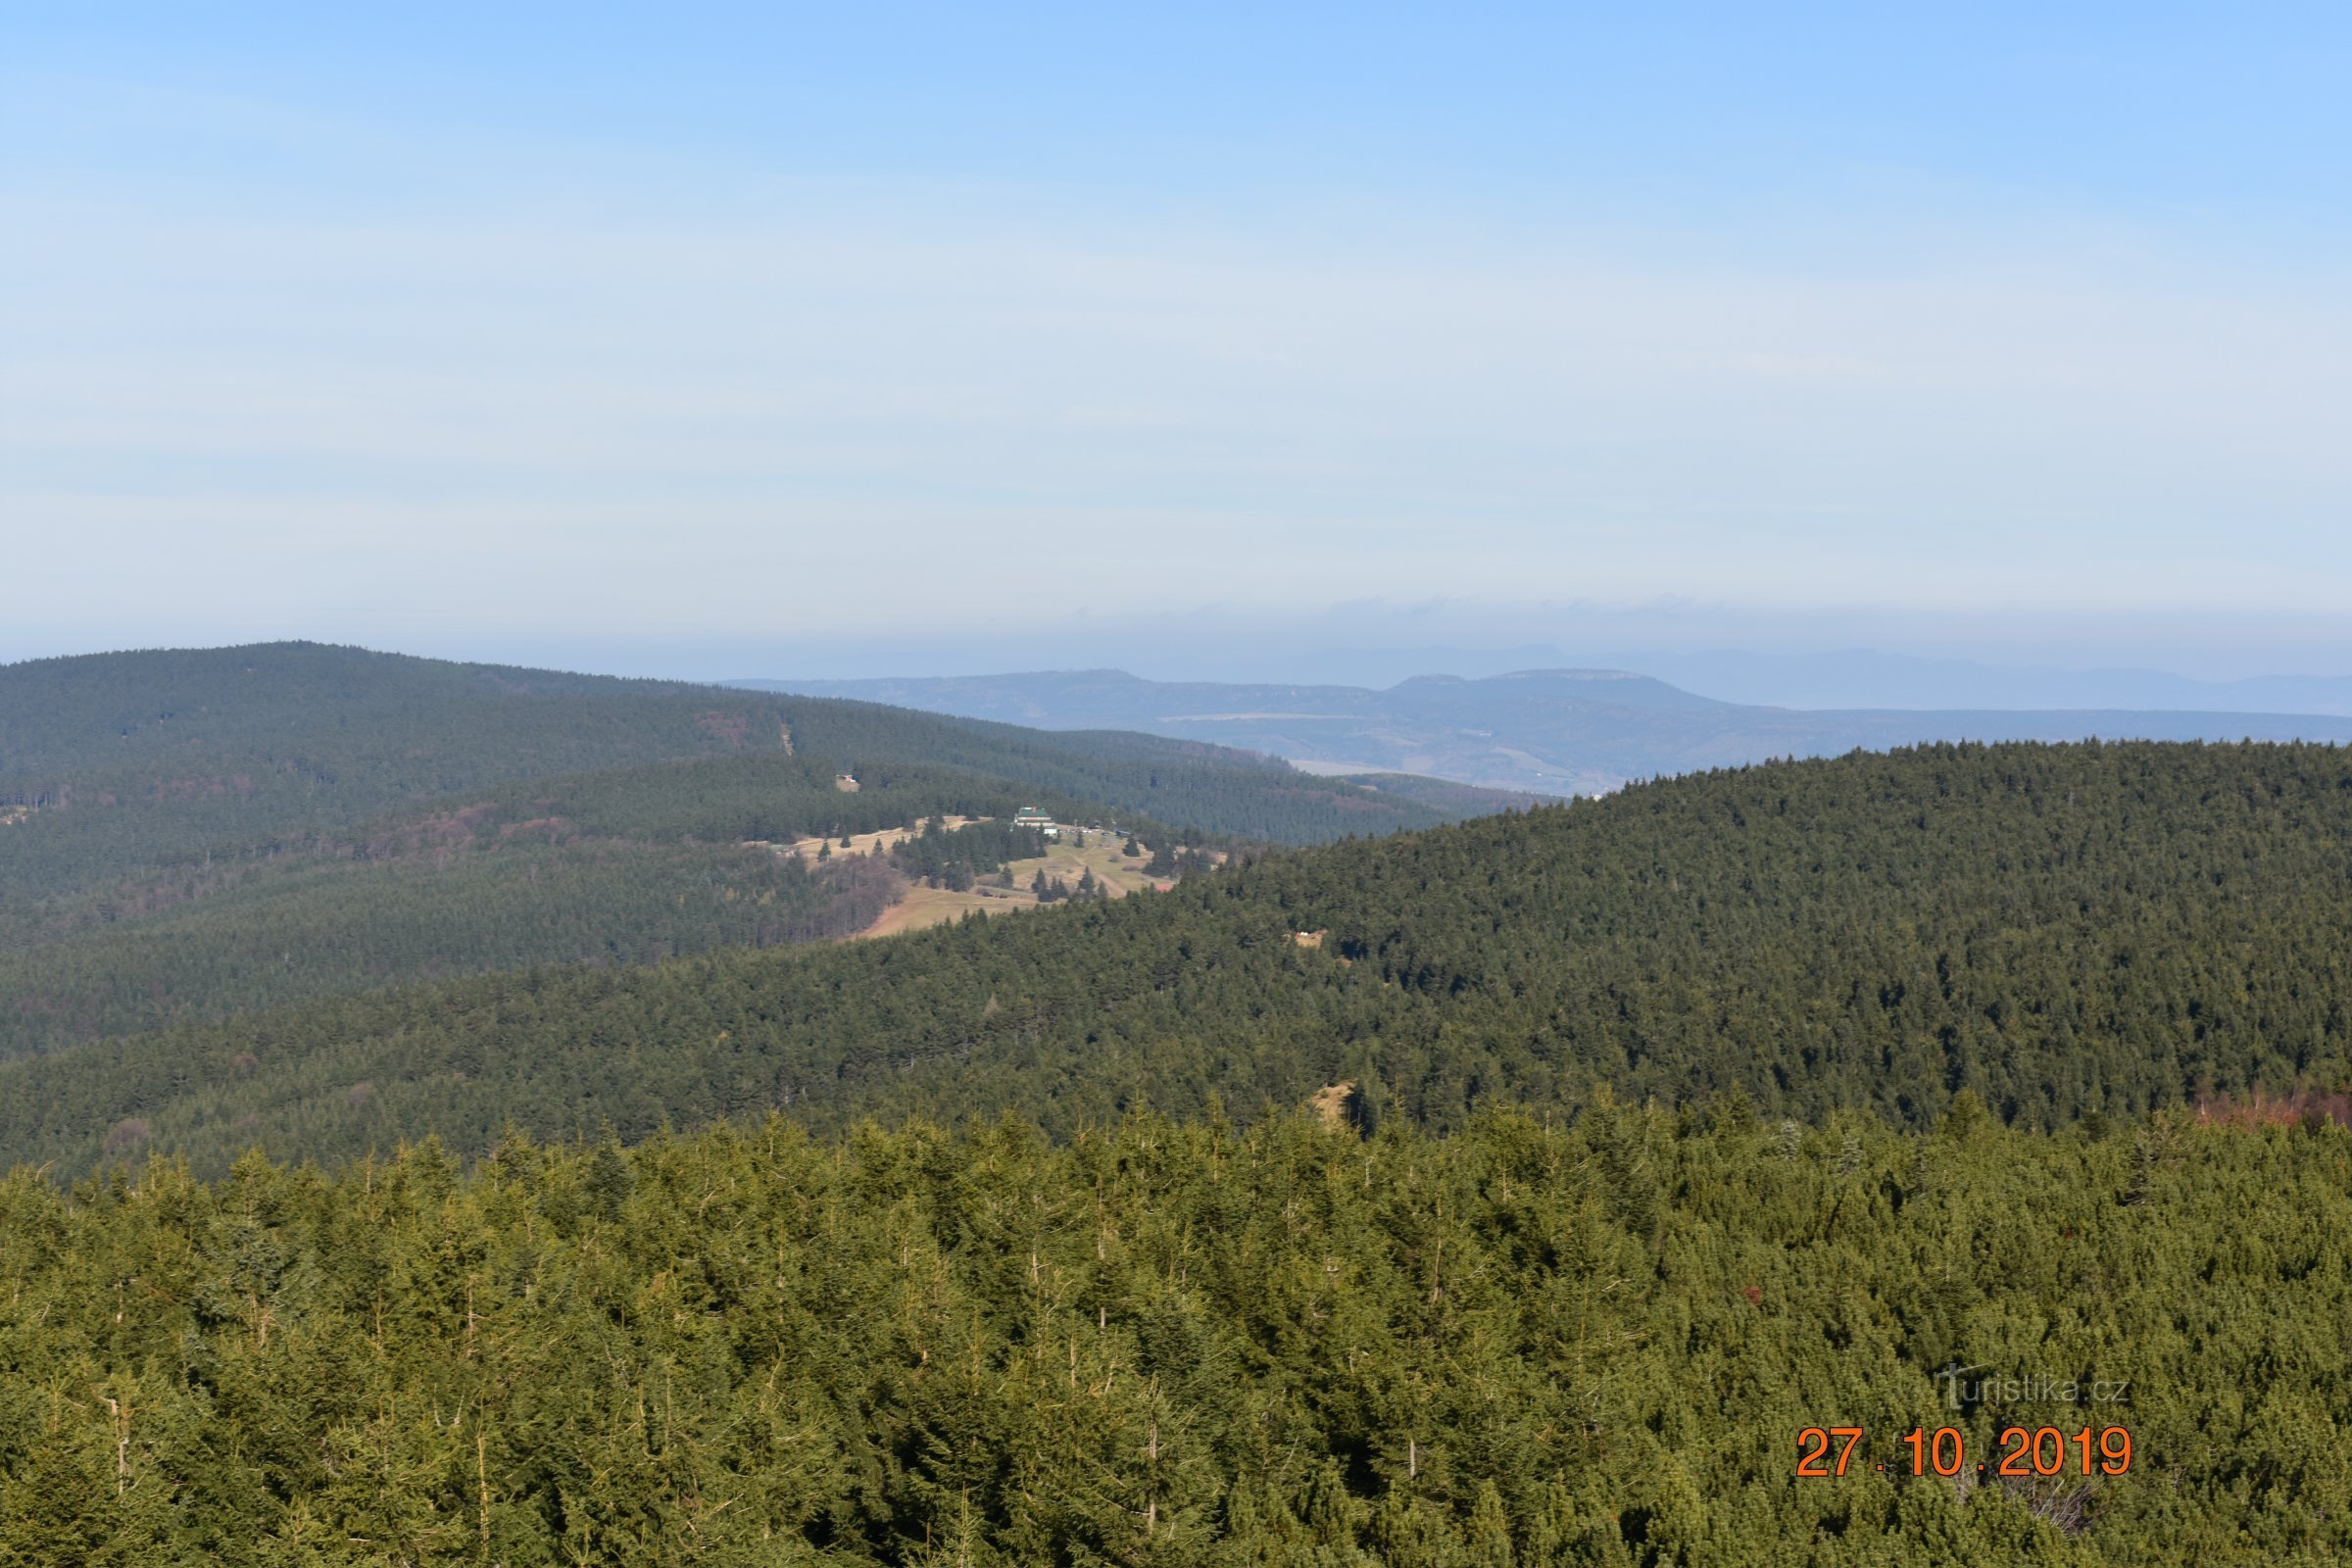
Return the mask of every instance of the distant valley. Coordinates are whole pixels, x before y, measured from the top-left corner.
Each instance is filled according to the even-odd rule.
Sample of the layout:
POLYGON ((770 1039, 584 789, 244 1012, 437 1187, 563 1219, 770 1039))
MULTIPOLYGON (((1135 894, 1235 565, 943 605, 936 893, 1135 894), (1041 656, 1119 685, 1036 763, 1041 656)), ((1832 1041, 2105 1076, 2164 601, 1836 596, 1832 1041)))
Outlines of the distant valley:
POLYGON ((0 666, 0 1061, 163 1025, 397 984, 554 962, 643 963, 727 947, 783 947, 950 918, 1167 883, 1242 845, 1303 844, 1431 825, 1532 802, 1430 779, 1320 780, 1253 756, 1141 734, 1052 734, 866 705, 427 660, 304 643, 49 660, 0 666), (1009 822, 1025 807, 1063 822, 1118 824, 1119 836, 1053 840, 1009 822), (801 857, 772 850, 799 840, 822 847, 801 857))
POLYGON ((1558 796, 1609 791, 1633 780, 1785 758, 1822 757, 1938 741, 2068 741, 2091 738, 2187 741, 2290 740, 2352 743, 2352 715, 2111 709, 2015 710, 1787 709, 1720 702, 1634 672, 1596 669, 1541 669, 1475 679, 1428 674, 1388 687, 1151 681, 1116 670, 1030 672, 989 676, 821 681, 747 680, 730 683, 748 689, 876 702, 1051 729, 1123 728, 1285 758, 1308 772, 1347 775, 1413 773, 1484 787, 1558 796))

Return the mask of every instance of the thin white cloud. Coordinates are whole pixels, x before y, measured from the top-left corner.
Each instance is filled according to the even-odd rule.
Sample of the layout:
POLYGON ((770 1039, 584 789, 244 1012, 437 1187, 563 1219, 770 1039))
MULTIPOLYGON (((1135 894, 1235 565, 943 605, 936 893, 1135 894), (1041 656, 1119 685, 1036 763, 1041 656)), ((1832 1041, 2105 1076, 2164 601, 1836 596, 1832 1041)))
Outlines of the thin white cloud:
POLYGON ((528 631, 593 621, 657 635, 760 626, 783 596, 795 625, 868 633, 907 619, 983 629, 1004 613, 1067 613, 1055 563, 1077 552, 1118 552, 1134 569, 1090 578, 1079 597, 1111 612, 1186 603, 1297 606, 1398 593, 1637 601, 1671 592, 1719 603, 2348 608, 2352 448, 2339 438, 2352 348, 2352 289, 2056 231, 1864 270, 1815 269, 1520 228, 1427 241, 1407 219, 1266 232, 1008 211, 829 182, 767 198, 753 217, 355 222, 299 208, 229 220, 114 191, 86 199, 28 189, 7 196, 0 226, 34 239, 0 256, 0 506, 21 544, 0 583, 0 615, 55 615, 62 601, 125 628, 210 603, 235 621, 333 619, 363 637, 409 606, 528 631))

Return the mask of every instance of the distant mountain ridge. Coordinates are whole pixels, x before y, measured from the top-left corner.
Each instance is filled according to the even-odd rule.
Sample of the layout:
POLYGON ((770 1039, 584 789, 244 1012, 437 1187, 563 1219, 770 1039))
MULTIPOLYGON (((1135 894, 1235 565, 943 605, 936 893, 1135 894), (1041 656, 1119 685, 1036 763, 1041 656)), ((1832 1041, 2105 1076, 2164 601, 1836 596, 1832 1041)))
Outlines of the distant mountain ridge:
POLYGON ((1189 835, 1301 844, 1391 832, 1533 803, 1436 779, 1318 779, 1255 755, 1145 734, 1023 729, 899 708, 419 659, 304 643, 90 656, 0 665, 0 1057, 62 1049, 121 1032, 418 979, 565 960, 643 962, 726 946, 774 946, 864 931, 910 884, 955 862, 976 876, 1009 856, 968 863, 940 848, 920 864, 832 855, 814 867, 769 853, 767 842, 913 828, 923 818, 1007 818, 1027 804, 1075 821, 1114 821, 1169 854, 1189 835), (858 793, 838 789, 841 773, 861 775, 858 793))
POLYGON ((2186 741, 2287 740, 2352 744, 2352 715, 2116 709, 1790 709, 1722 702, 1640 673, 1617 669, 1554 668, 1472 678, 1436 674, 1411 677, 1386 689, 1325 684, 1155 682, 1118 670, 1044 671, 986 676, 852 680, 740 680, 739 688, 876 702, 1052 729, 1112 727, 1206 742, 1284 758, 1308 771, 1330 774, 1413 773, 1489 788, 1552 794, 1599 792, 1642 778, 1789 757, 1815 757, 1941 741, 2069 741, 2092 738, 2186 741))
POLYGON ((1441 813, 1397 809, 1396 800, 1296 775, 1278 763, 1188 737, 1067 733, 1095 726, 1060 723, 1052 734, 857 704, 804 700, 690 682, 638 680, 440 661, 304 642, 199 650, 152 650, 0 664, 0 805, 33 808, 34 817, 0 844, 0 861, 20 896, 40 880, 61 883, 294 830, 356 822, 381 810, 514 781, 691 758, 760 754, 926 762, 1154 815, 1175 825, 1291 843, 1433 823, 1441 813))
POLYGON ((1529 645, 1500 651, 1443 646, 1320 652, 1319 668, 1363 669, 1372 683, 1392 682, 1414 669, 1456 668, 1476 677, 1514 669, 1578 665, 1638 669, 1669 683, 1737 704, 1803 709, 2102 710, 2352 714, 2352 674, 2266 673, 2226 678, 2198 678, 2165 670, 2118 665, 2082 668, 2044 664, 2009 665, 1859 647, 1826 651, 1723 648, 1692 650, 1529 645))

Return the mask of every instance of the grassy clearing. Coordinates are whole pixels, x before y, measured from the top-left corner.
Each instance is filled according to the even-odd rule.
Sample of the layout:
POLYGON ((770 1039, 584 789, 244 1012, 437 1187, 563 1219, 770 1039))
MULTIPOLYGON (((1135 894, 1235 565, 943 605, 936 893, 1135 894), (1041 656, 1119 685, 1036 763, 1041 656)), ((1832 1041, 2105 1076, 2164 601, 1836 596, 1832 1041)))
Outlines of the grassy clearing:
MULTIPOLYGON (((1144 870, 1148 858, 1122 856, 1120 839, 1112 834, 1089 833, 1082 849, 1070 837, 1050 845, 1045 856, 1012 861, 1007 868, 1012 887, 1006 888, 990 878, 968 893, 917 886, 858 936, 878 937, 953 921, 971 911, 993 914, 1040 907, 1029 887, 1040 871, 1074 888, 1090 868, 1106 897, 1121 898, 1141 891, 1171 888, 1174 879, 1149 877, 1144 870)), ((819 840, 805 840, 809 856, 819 840)), ((895 840, 895 833, 862 837, 895 840)), ((951 825, 960 825, 960 819, 949 818, 951 825)))
MULTIPOLYGON (((915 836, 905 829, 893 827, 865 833, 848 835, 849 847, 844 849, 841 839, 818 836, 806 837, 773 847, 779 855, 794 855, 812 865, 821 850, 829 845, 834 855, 872 855, 879 849, 884 852, 915 836)), ((973 821, 988 819, 947 814, 942 819, 944 827, 949 830, 959 828, 973 821)))
POLYGON ((915 885, 898 902, 885 910, 871 925, 857 933, 853 940, 887 936, 958 920, 967 912, 998 913, 1020 907, 1036 907, 1033 900, 1002 893, 957 892, 915 885))

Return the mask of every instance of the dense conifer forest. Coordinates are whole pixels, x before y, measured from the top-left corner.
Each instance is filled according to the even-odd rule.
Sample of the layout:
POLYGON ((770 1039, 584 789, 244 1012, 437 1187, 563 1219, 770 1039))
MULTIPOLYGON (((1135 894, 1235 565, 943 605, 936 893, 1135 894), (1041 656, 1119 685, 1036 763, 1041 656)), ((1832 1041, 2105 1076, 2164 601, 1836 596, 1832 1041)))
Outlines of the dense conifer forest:
MULTIPOLYGON (((1036 834, 970 828, 940 845, 918 837, 923 824, 956 814, 1002 819, 1034 803, 1073 822, 1097 819, 1107 808, 954 769, 886 763, 868 769, 858 793, 842 793, 826 760, 770 754, 695 760, 508 784, 471 799, 400 808, 356 825, 212 849, 201 861, 152 869, 101 889, 0 908, 1 1058, 192 1018, 214 1017, 391 983, 571 959, 638 963, 728 946, 760 947, 848 935, 869 924, 909 876, 935 875, 953 860, 974 875, 1040 849, 1036 834), (845 856, 811 868, 774 844, 896 828, 907 851, 874 865, 845 856)), ((1126 825, 1172 849, 1205 836, 1133 816, 1126 825)))
POLYGON ((0 668, 0 1057, 377 986, 564 960, 639 963, 678 955, 836 937, 863 928, 898 889, 884 869, 778 864, 766 842, 915 826, 940 815, 1004 816, 1035 804, 1069 821, 1118 820, 1169 852, 1194 841, 1311 841, 1437 821, 1512 803, 1507 796, 1393 779, 1380 789, 1317 781, 1247 754, 1122 734, 1054 736, 861 705, 418 660, 307 645, 45 661, 0 668))
POLYGON ((1023 1120, 808 1137, 782 1119, 638 1146, 549 1149, 510 1133, 468 1172, 432 1145, 325 1175, 248 1158, 209 1187, 164 1161, 59 1191, 27 1171, 0 1187, 0 1563, 1161 1565, 1249 1568, 2021 1564, 2317 1568, 2352 1556, 2352 1356, 2341 1329, 2352 1311, 2352 1137, 2337 1127, 2200 1128, 2181 1115, 2049 1136, 2003 1128, 1965 1098, 1932 1134, 1841 1112, 1817 1127, 1756 1119, 1736 1100, 1689 1116, 1597 1099, 1569 1120, 1484 1113, 1452 1136, 1136 1115, 1054 1141, 1023 1120), (2016 1424, 2067 1438, 2061 1474, 1977 1477, 2016 1424), (1845 1475, 1793 1479, 1804 1428, 1864 1429, 1845 1475), (1958 1474, 1911 1476, 1904 1433, 1954 1431, 1958 1474), (2106 1443, 2087 1477, 2074 1461, 2079 1429, 2106 1443))
POLYGON ((1446 825, 1500 802, 1401 780, 1313 781, 1250 757, 1124 735, 1053 736, 847 704, 449 665, 302 646, 0 669, 0 1563, 769 1563, 1470 1568, 1509 1565, 2339 1563, 2352 1554, 2352 754, 2323 746, 1951 746, 1719 771, 1446 825), (1043 848, 1011 811, 1118 825, 1174 888, 837 946, 912 878, 956 887, 1043 848), (2130 1434, 2131 1462, 1979 1475, 2014 1426, 2130 1434), (1850 1474, 1797 1480, 1801 1432, 1865 1431, 1850 1474), (1917 1475, 1902 1435, 1947 1428, 1969 1463, 1917 1475))
POLYGON ((1343 782, 1313 779, 1261 757, 1198 743, 1106 732, 1049 733, 854 703, 444 662, 303 643, 90 656, 0 665, 0 807, 31 809, 0 835, 0 880, 14 900, 98 886, 143 867, 201 861, 210 850, 357 823, 399 805, 441 801, 514 781, 705 756, 791 754, 852 768, 889 762, 960 770, 1205 831, 1293 844, 1424 825, 1467 813, 1343 782))
POLYGON ((1263 858, 1142 898, 798 953, 730 951, 650 967, 561 966, 321 1001, 0 1064, 0 1156, 88 1171, 109 1150, 178 1149, 212 1173, 255 1143, 276 1156, 344 1159, 433 1130, 457 1152, 479 1153, 512 1122, 544 1137, 614 1130, 624 1139, 779 1107, 812 1127, 840 1128, 864 1115, 1022 1112, 1061 1137, 1141 1103, 1191 1116, 1217 1098, 1242 1118, 1346 1082, 1358 1120, 1454 1128, 1486 1102, 1569 1108, 1602 1083, 1629 1099, 1687 1104, 1737 1088, 1769 1113, 1815 1121, 1839 1106, 1927 1127, 1967 1088, 2003 1120, 2029 1126, 2346 1085, 2352 989, 2352 755, 2332 748, 2133 746, 1941 748, 1734 770, 1640 786, 1604 800, 1263 858))

